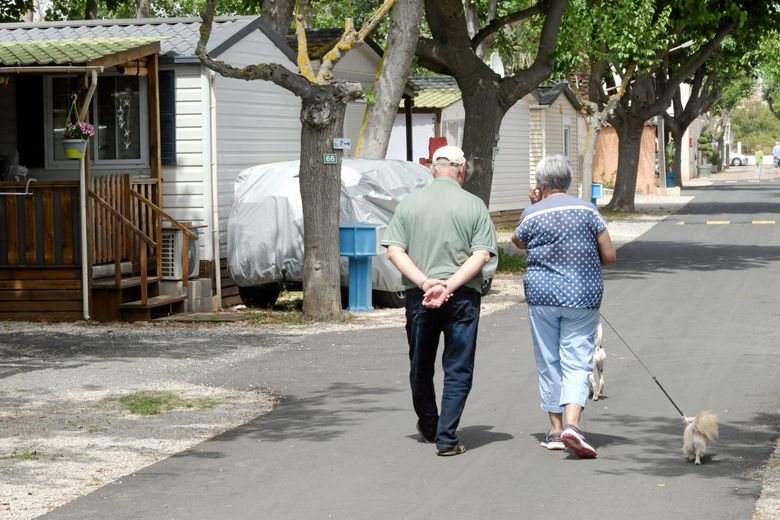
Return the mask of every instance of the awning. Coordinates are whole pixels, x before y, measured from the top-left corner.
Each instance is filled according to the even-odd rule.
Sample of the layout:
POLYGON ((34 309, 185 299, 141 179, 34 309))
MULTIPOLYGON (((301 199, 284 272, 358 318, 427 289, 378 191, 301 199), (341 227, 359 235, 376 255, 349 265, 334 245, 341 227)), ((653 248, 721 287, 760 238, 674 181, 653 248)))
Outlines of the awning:
POLYGON ((42 41, 0 42, 0 69, 21 69, 25 67, 60 66, 66 67, 70 66, 97 67, 107 68, 159 53, 160 45, 160 37, 105 37, 103 38, 48 40, 42 41))

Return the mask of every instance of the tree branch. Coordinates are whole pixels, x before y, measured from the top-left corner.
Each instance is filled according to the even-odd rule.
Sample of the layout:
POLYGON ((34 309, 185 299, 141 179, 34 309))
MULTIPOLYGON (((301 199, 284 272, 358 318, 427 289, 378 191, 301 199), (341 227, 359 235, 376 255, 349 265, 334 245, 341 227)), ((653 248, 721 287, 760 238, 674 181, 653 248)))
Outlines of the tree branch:
POLYGON ((535 61, 524 73, 522 82, 516 80, 514 86, 509 82, 502 81, 502 86, 506 85, 508 92, 505 98, 510 106, 533 88, 549 77, 553 67, 553 55, 556 49, 558 35, 562 17, 566 8, 567 0, 547 0, 547 12, 540 37, 540 42, 535 61), (528 85, 533 85, 525 92, 528 85))
POLYGON ((260 79, 270 81, 280 86, 302 98, 308 98, 312 93, 312 84, 302 76, 278 64, 256 64, 238 68, 220 61, 213 60, 206 51, 206 47, 211 34, 215 9, 216 0, 207 0, 206 8, 201 13, 202 23, 200 31, 200 37, 196 47, 196 54, 202 63, 208 68, 226 77, 247 80, 260 79))
POLYGON ((370 34, 383 17, 391 8, 394 4, 396 0, 385 0, 381 6, 374 12, 372 16, 359 31, 355 31, 355 29, 351 19, 345 20, 345 30, 339 42, 323 57, 321 66, 315 82, 318 84, 322 84, 328 81, 332 75, 332 71, 336 64, 346 52, 364 43, 365 38, 370 34))
POLYGON ((528 8, 497 18, 493 20, 475 34, 471 40, 472 49, 477 49, 482 42, 496 33, 503 27, 509 24, 543 13, 549 8, 550 0, 541 0, 540 2, 528 8))
POLYGON ((308 48, 305 28, 303 21, 303 17, 300 11, 300 4, 295 4, 299 11, 296 14, 295 27, 296 27, 295 31, 297 42, 297 63, 300 73, 308 80, 313 83, 316 83, 316 77, 314 73, 308 53, 308 48))

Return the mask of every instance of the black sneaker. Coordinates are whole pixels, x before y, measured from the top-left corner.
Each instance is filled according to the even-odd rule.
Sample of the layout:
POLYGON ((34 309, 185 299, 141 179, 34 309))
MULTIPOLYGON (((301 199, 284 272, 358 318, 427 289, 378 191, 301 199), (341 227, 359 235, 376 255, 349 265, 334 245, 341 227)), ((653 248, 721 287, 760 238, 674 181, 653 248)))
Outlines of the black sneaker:
POLYGON ((577 456, 581 458, 596 458, 597 454, 596 450, 586 442, 585 438, 577 426, 570 424, 564 425, 564 430, 561 434, 561 440, 567 447, 572 449, 577 456))

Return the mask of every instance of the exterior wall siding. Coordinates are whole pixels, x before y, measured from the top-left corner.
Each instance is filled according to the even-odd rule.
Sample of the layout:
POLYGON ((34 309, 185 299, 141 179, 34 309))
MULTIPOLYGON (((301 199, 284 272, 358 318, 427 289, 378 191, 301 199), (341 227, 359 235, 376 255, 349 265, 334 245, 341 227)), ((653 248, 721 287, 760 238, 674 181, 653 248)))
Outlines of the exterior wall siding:
MULTIPOLYGON (((202 107, 203 89, 201 78, 200 65, 181 65, 173 67, 164 67, 175 71, 176 99, 176 165, 162 166, 162 186, 163 208, 177 220, 202 225, 207 223, 208 209, 204 186, 204 165, 208 164, 204 157, 203 151, 207 146, 207 127, 203 118, 202 107)), ((198 242, 202 259, 211 259, 209 241, 202 238, 198 242)))
POLYGON ((527 195, 530 186, 529 165, 529 109, 525 103, 518 102, 509 110, 503 118, 499 134, 498 152, 495 158, 489 208, 490 212, 516 210, 526 207, 529 203, 527 195))
POLYGON ((354 157, 354 153, 357 145, 357 141, 363 121, 366 105, 365 101, 354 101, 347 104, 343 129, 342 137, 351 139, 352 143, 352 148, 344 151, 343 157, 354 157))
POLYGON ((536 166, 543 156, 545 152, 544 133, 545 135, 544 124, 544 120, 547 112, 543 109, 535 108, 531 105, 529 115, 530 126, 529 145, 529 158, 530 156, 529 172, 531 181, 535 183, 535 172, 536 166))
MULTIPOLYGON (((227 219, 233 202, 234 182, 238 174, 246 168, 260 164, 299 159, 300 153, 300 100, 288 91, 270 82, 261 80, 245 81, 218 76, 216 82, 218 192, 220 243, 221 256, 225 257, 227 253, 227 219)), ((233 65, 241 66, 262 62, 281 63, 295 70, 296 66, 260 31, 255 31, 217 58, 233 65)), ((208 111, 208 102, 202 110, 208 111)), ((206 197, 210 207, 210 197, 206 197)))

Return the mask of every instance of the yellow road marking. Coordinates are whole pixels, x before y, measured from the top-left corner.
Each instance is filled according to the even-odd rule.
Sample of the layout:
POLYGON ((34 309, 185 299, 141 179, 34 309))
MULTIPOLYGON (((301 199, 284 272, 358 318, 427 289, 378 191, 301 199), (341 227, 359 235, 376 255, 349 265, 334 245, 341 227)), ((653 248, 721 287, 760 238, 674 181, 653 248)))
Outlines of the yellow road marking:
POLYGON ((753 219, 752 224, 774 224, 777 222, 774 220, 754 220, 753 219))
POLYGON ((730 224, 730 220, 709 220, 705 222, 707 223, 705 224, 712 225, 725 225, 730 224))
POLYGON ((758 183, 761 181, 759 180, 749 180, 746 182, 751 183, 758 183))
POLYGON ((729 180, 725 182, 731 184, 733 184, 731 183, 735 184, 739 181, 733 180, 729 180))
POLYGON ((676 222, 676 225, 683 225, 686 223, 683 221, 680 221, 676 222))

